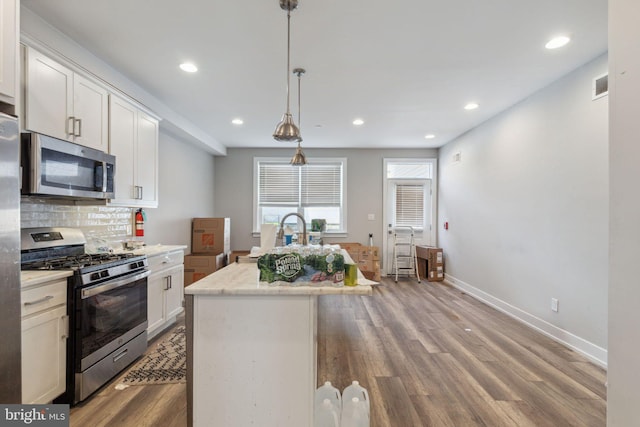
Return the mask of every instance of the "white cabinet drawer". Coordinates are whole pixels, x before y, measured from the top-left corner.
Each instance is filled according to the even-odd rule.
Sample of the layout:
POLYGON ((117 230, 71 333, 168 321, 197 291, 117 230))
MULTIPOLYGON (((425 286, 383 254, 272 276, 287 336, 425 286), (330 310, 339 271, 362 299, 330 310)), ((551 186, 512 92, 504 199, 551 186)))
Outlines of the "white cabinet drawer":
POLYGON ((179 250, 159 255, 153 256, 148 258, 149 267, 152 272, 155 272, 165 268, 169 268, 178 265, 183 264, 184 260, 184 250, 179 250))
POLYGON ((22 317, 44 310, 63 304, 66 306, 67 300, 67 280, 64 279, 42 286, 24 289, 21 293, 21 315, 22 317))

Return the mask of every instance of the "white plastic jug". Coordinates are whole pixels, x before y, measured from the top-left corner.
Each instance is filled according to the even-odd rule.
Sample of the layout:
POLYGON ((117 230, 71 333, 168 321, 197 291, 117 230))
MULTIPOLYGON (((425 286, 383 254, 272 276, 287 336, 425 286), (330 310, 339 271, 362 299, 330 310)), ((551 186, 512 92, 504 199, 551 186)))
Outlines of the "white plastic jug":
POLYGON ((336 409, 329 399, 324 399, 321 405, 315 407, 314 412, 314 427, 340 427, 340 419, 336 409))
POLYGON ((314 408, 319 408, 323 403, 324 399, 329 399, 329 400, 336 410, 339 417, 342 409, 342 401, 340 391, 336 388, 332 386, 331 382, 327 381, 320 387, 316 389, 315 394, 314 403, 314 408))
POLYGON ((368 393, 366 389, 360 385, 358 381, 353 381, 352 384, 346 387, 343 392, 342 395, 343 402, 351 401, 356 396, 362 404, 366 407, 367 415, 371 414, 370 413, 370 404, 369 397, 368 393))
POLYGON ((353 397, 350 401, 344 401, 341 419, 341 427, 370 427, 369 417, 365 403, 360 401, 357 397, 353 397))

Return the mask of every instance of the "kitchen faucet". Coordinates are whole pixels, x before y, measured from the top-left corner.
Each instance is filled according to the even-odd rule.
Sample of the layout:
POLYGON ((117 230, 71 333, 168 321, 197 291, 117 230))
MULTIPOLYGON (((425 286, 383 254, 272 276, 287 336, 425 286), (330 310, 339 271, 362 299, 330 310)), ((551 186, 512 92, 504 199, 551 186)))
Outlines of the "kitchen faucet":
POLYGON ((277 238, 281 241, 284 241, 284 225, 285 219, 292 215, 296 216, 302 221, 303 225, 303 232, 302 245, 307 245, 307 239, 306 222, 303 216, 296 212, 292 212, 287 214, 282 218, 280 225, 280 228, 278 232, 277 238))

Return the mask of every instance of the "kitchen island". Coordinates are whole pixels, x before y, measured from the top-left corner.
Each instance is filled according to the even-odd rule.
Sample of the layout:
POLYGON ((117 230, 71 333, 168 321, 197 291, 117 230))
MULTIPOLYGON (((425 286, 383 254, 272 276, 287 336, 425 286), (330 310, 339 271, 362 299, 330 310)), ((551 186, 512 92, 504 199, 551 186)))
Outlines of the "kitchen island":
POLYGON ((372 286, 360 284, 354 287, 270 286, 258 285, 258 270, 255 263, 234 263, 195 283, 185 289, 186 307, 187 351, 188 426, 219 426, 304 427, 313 425, 313 398, 316 385, 317 349, 317 296, 331 294, 372 295, 372 286))

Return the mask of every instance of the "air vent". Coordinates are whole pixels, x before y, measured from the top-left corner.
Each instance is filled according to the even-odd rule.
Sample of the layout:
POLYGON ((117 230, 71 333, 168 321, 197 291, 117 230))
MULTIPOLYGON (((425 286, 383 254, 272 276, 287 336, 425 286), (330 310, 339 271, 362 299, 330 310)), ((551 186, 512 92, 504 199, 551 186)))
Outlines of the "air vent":
POLYGON ((594 78, 592 88, 592 99, 594 100, 602 97, 608 94, 608 74, 605 74, 594 78))

